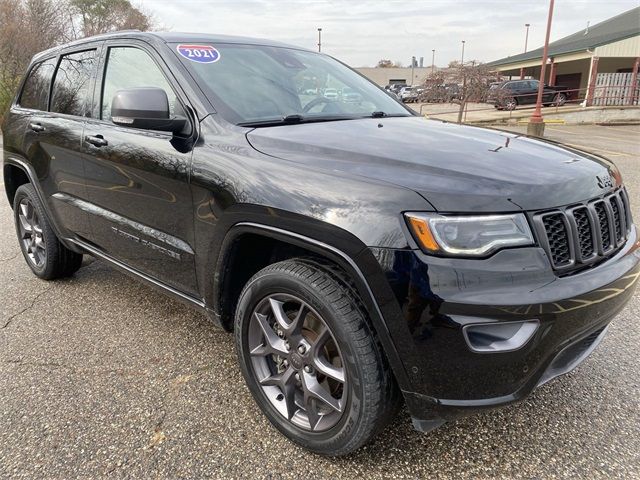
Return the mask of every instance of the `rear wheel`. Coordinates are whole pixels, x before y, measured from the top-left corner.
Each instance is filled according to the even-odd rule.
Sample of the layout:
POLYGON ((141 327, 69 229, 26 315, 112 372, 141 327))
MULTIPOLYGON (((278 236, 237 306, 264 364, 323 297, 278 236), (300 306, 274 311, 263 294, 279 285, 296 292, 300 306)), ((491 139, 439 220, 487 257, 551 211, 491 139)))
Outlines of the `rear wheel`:
POLYGON ((32 184, 24 184, 17 189, 14 199, 14 214, 16 230, 21 250, 28 265, 36 276, 48 280, 69 276, 80 268, 82 260, 82 255, 74 252, 62 245, 56 236, 47 218, 43 207, 32 184))
POLYGON ((379 344, 356 295, 340 273, 328 267, 307 260, 289 260, 271 265, 257 273, 246 285, 240 297, 235 320, 235 334, 241 369, 253 396, 270 421, 288 438, 314 452, 327 455, 344 455, 366 443, 392 419, 399 404, 399 392, 379 344))
POLYGON ((565 94, 563 93, 557 93, 554 98, 553 105, 558 106, 563 106, 566 102, 567 98, 565 94))

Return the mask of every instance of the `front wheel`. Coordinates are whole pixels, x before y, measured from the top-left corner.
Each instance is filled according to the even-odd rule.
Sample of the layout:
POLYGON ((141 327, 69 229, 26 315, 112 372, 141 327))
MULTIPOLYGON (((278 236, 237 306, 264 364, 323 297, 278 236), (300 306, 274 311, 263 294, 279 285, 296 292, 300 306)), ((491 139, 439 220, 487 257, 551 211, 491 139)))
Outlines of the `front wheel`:
POLYGON ((514 110, 518 106, 518 102, 516 98, 510 98, 505 101, 504 105, 504 109, 510 111, 514 110))
POLYGON ((399 392, 381 348, 356 295, 339 271, 309 260, 288 260, 268 266, 250 279, 240 296, 235 319, 235 336, 241 370, 254 398, 271 423, 291 440, 314 452, 327 455, 344 455, 365 444, 393 418, 399 404, 399 392))

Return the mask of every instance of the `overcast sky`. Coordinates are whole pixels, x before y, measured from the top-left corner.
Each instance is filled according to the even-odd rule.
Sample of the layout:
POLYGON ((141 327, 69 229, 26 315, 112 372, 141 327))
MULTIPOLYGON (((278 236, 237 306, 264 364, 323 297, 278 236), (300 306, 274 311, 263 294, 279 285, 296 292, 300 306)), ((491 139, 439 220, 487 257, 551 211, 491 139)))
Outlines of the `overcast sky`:
MULTIPOLYGON (((317 48, 317 28, 321 26, 323 51, 353 66, 374 66, 382 57, 408 65, 412 55, 425 57, 425 65, 431 65, 431 50, 436 48, 436 64, 444 66, 451 60, 460 58, 462 40, 466 40, 465 59, 488 61, 523 52, 526 23, 530 23, 529 49, 542 46, 548 8, 548 0, 469 0, 455 1, 433 0, 143 0, 133 4, 140 4, 154 15, 159 22, 174 31, 219 33, 272 39, 311 49, 317 48)), ((586 27, 588 20, 593 24, 640 5, 640 0, 560 0, 556 2, 551 39, 558 39, 586 27)))

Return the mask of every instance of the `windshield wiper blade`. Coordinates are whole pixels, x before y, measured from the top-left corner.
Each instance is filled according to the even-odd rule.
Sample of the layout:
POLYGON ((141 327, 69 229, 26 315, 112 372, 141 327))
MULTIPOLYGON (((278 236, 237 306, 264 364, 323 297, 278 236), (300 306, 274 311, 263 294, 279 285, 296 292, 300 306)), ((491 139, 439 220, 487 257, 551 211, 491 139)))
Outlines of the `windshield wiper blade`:
POLYGON ((388 115, 386 112, 382 111, 375 111, 371 113, 371 118, 382 118, 387 116, 388 115))
POLYGON ((324 122, 346 120, 352 119, 354 117, 336 116, 312 116, 306 117, 299 114, 291 114, 277 119, 261 120, 238 123, 239 126, 250 127, 262 127, 284 125, 288 125, 304 123, 324 122))

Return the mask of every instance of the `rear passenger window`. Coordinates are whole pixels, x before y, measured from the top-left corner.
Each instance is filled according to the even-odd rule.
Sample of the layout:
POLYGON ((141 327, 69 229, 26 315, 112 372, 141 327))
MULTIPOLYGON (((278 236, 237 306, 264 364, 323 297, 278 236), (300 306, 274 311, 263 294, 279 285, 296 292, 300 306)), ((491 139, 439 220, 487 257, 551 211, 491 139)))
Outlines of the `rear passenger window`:
POLYGON ((140 49, 132 47, 111 47, 109 51, 104 81, 102 97, 101 118, 108 121, 111 119, 111 102, 117 90, 140 87, 158 87, 163 89, 168 97, 171 117, 175 114, 176 104, 180 110, 175 93, 158 66, 148 54, 140 49))
POLYGON ((60 63, 56 72, 53 87, 51 105, 51 111, 65 114, 81 116, 90 116, 89 90, 91 77, 94 71, 96 59, 96 50, 90 50, 66 55, 61 58, 60 63))
POLYGON ((19 105, 24 108, 46 111, 48 106, 47 103, 51 79, 55 69, 56 59, 54 58, 37 64, 32 68, 25 82, 19 101, 19 105))

